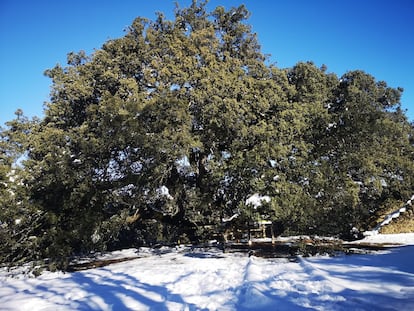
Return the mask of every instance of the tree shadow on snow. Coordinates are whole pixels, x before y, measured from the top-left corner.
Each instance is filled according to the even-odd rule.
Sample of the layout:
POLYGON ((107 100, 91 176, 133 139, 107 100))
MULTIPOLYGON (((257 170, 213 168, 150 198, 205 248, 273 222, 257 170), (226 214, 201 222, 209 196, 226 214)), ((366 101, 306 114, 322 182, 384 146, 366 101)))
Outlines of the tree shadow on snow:
POLYGON ((241 287, 237 289, 238 297, 237 310, 241 311, 254 310, 379 310, 414 310, 414 267, 412 263, 414 252, 414 245, 393 249, 388 252, 376 254, 341 256, 333 258, 315 257, 308 259, 300 259, 299 264, 302 269, 298 271, 307 277, 289 280, 283 271, 261 281, 253 281, 245 280, 241 287), (280 287, 275 283, 282 280, 286 283, 280 287))
MULTIPOLYGON (((223 309, 240 311, 255 310, 295 310, 414 310, 414 267, 412 263, 414 256, 414 245, 392 249, 385 253, 331 257, 313 257, 300 260, 296 263, 287 263, 295 266, 283 268, 284 262, 275 270, 266 268, 273 263, 263 260, 249 261, 242 272, 246 274, 243 282, 233 287, 223 288, 203 294, 208 297, 222 296, 234 297, 223 305, 223 309), (253 271, 253 279, 248 275, 253 271), (255 269, 258 269, 256 281, 255 269), (228 295, 229 291, 235 294, 228 295)), ((118 272, 108 268, 100 268, 69 274, 69 277, 63 278, 61 286, 49 288, 47 280, 23 291, 29 296, 36 296, 48 302, 50 296, 54 299, 50 302, 58 308, 78 310, 141 310, 145 309, 162 311, 167 310, 202 310, 197 305, 186 302, 184 297, 185 293, 180 294, 171 291, 175 284, 181 283, 192 274, 191 270, 168 283, 148 284, 125 272, 118 272), (57 300, 52 297, 62 297, 57 300), (74 292, 66 292, 70 289, 74 292)), ((203 259, 214 255, 195 252, 187 256, 203 259)), ((10 284, 10 293, 20 290, 10 284)), ((7 299, 1 300, 7 304, 7 299)))
POLYGON ((212 258, 215 259, 226 258, 222 255, 213 253, 207 253, 196 252, 192 253, 187 253, 183 255, 186 257, 202 259, 212 258))
POLYGON ((77 301, 77 310, 100 310, 104 309, 115 310, 136 310, 145 309, 161 311, 170 310, 170 305, 180 306, 180 309, 187 308, 187 310, 201 310, 196 306, 184 301, 182 297, 178 294, 173 293, 165 286, 146 284, 127 274, 107 270, 107 276, 103 276, 102 269, 98 269, 97 273, 83 273, 79 272, 73 273, 69 280, 76 283, 88 295, 77 301))

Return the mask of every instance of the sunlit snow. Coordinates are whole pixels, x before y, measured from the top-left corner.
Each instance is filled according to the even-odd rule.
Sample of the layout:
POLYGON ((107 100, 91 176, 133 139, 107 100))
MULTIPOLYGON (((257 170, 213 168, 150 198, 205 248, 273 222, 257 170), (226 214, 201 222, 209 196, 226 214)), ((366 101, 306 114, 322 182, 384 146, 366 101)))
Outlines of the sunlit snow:
POLYGON ((263 196, 256 193, 257 194, 254 194, 248 198, 246 200, 245 204, 248 205, 252 205, 256 208, 262 205, 262 201, 263 202, 269 203, 271 200, 272 199, 268 196, 267 195, 263 196))
POLYGON ((267 258, 250 257, 246 254, 224 253, 216 249, 191 249, 190 247, 162 248, 156 251, 144 248, 139 250, 131 249, 108 254, 105 258, 140 257, 140 258, 100 268, 71 273, 47 272, 36 278, 20 275, 11 276, 12 271, 0 270, 0 310, 7 310, 169 310, 351 310, 414 310, 414 267, 411 262, 414 255, 414 234, 392 235, 379 235, 368 237, 369 242, 391 241, 411 244, 365 255, 340 255, 335 257, 321 256, 306 258, 299 257, 296 261, 280 258, 267 258))

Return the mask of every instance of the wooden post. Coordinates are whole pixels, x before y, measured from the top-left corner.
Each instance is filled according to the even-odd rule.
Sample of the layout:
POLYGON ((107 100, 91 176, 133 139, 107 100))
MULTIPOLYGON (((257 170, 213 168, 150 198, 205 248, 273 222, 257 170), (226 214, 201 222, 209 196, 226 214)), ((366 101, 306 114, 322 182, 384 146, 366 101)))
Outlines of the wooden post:
POLYGON ((251 237, 250 224, 248 224, 248 244, 251 245, 252 244, 251 237))

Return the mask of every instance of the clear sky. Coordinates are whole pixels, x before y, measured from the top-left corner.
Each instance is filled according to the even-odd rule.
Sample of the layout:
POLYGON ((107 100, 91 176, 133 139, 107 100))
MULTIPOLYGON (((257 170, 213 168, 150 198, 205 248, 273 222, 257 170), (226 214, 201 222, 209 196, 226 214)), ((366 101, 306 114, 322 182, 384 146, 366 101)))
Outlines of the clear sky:
MULTIPOLYGON (((312 61, 319 66, 326 63, 329 72, 333 72, 340 76, 349 70, 361 69, 371 74, 378 80, 383 80, 393 87, 403 86, 402 108, 406 109, 410 120, 414 121, 414 1, 410 0, 288 0, 210 0, 208 7, 213 8, 219 5, 228 7, 245 4, 251 13, 249 23, 257 34, 264 53, 271 55, 271 61, 281 68, 290 67, 299 61, 312 61)), ((157 11, 164 12, 166 16, 172 18, 175 0, 167 0, 0 0, 0 125, 14 118, 14 112, 20 107, 28 117, 43 115, 43 103, 48 100, 51 83, 50 79, 43 76, 43 72, 57 64, 66 65, 66 56, 68 52, 84 50, 89 54, 95 49, 99 49, 105 41, 123 36, 125 28, 131 24, 134 18, 140 16, 154 19, 157 11)), ((178 0, 181 6, 188 6, 191 0, 178 0)))

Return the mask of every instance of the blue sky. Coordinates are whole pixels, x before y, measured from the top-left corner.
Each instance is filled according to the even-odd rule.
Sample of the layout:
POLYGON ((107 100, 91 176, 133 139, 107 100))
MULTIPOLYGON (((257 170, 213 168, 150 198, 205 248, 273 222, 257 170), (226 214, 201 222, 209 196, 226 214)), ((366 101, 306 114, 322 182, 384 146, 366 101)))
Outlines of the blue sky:
MULTIPOLYGON (((341 75, 349 70, 361 69, 371 74, 378 80, 383 80, 393 87, 401 86, 405 90, 401 102, 410 120, 414 121, 414 1, 408 0, 350 0, 346 1, 332 0, 292 0, 288 1, 266 0, 210 0, 208 7, 213 8, 219 5, 227 7, 245 4, 252 15, 248 22, 257 34, 264 53, 271 54, 271 61, 281 68, 290 67, 299 61, 314 61, 316 65, 326 64, 329 71, 341 75)), ((14 117, 14 111, 20 107, 28 117, 43 115, 43 103, 48 100, 51 81, 43 75, 44 70, 54 67, 58 63, 65 65, 67 52, 85 50, 88 54, 101 47, 105 41, 123 36, 123 31, 138 16, 154 19, 156 11, 164 12, 166 16, 172 18, 175 0, 156 0, 152 1, 134 0, 0 0, 0 125, 14 117)), ((187 6, 191 0, 179 0, 180 6, 187 6)))

